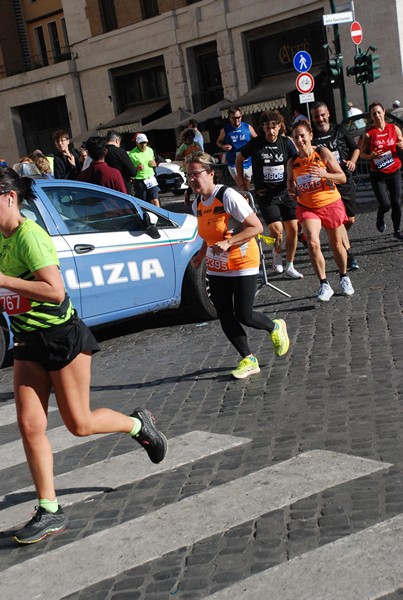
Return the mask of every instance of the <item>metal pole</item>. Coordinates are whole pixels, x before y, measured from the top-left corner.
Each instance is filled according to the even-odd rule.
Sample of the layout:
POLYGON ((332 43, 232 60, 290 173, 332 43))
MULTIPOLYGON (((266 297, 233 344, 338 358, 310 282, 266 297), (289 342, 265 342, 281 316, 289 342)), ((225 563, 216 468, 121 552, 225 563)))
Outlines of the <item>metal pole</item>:
POLYGON ((362 86, 363 90, 363 98, 364 102, 365 112, 368 112, 369 105, 368 104, 367 84, 364 83, 362 86))
MULTIPOLYGON (((337 24, 333 25, 334 37, 335 55, 340 57, 340 65, 341 69, 340 76, 340 95, 343 118, 344 119, 348 117, 348 109, 346 96, 344 76, 343 69, 343 62, 341 50, 341 46, 339 32, 339 28, 337 24)), ((336 13, 336 7, 335 0, 330 0, 331 9, 332 13, 336 13)))

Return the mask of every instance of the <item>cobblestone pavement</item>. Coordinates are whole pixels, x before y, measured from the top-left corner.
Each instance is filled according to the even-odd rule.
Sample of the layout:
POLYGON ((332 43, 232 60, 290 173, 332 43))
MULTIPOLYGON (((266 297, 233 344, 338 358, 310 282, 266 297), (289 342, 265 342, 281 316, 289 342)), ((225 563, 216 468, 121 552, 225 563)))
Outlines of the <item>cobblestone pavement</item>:
MULTIPOLYGON (((337 272, 324 239, 329 281, 336 291, 329 303, 319 304, 315 298, 318 286, 305 249, 299 244, 295 266, 305 275, 303 280, 295 281, 271 274, 270 281, 291 294, 290 300, 264 286, 257 295, 256 308, 287 321, 292 346, 286 357, 276 359, 265 332, 249 330, 251 347, 258 357, 262 372, 246 380, 232 381, 228 375, 239 359, 215 321, 195 323, 180 311, 156 315, 96 331, 102 351, 93 358, 92 407, 107 405, 127 413, 144 404, 153 411, 160 427, 171 441, 183 434, 199 431, 249 439, 238 446, 186 462, 157 474, 135 481, 136 463, 133 459, 133 481, 98 493, 65 508, 71 522, 66 532, 29 548, 16 547, 5 532, 0 539, 0 553, 3 575, 15 573, 16 585, 22 577, 26 600, 34 599, 37 575, 46 580, 51 574, 53 555, 60 557, 57 569, 74 582, 77 570, 62 554, 75 541, 78 549, 96 533, 103 534, 104 546, 90 548, 87 559, 97 551, 100 564, 122 553, 122 568, 110 577, 94 579, 89 566, 86 583, 78 589, 51 587, 46 597, 85 600, 163 600, 171 598, 198 600, 236 583, 251 597, 246 578, 315 551, 319 554, 334 541, 344 542, 353 535, 403 513, 403 405, 401 393, 403 374, 402 279, 403 244, 390 236, 391 227, 382 235, 375 230, 375 205, 368 201, 369 191, 360 191, 359 215, 350 236, 360 269, 350 275, 356 292, 350 299, 340 295, 337 272), (193 500, 264 468, 277 466, 314 449, 385 463, 385 468, 335 484, 331 482, 302 496, 292 492, 297 486, 298 470, 291 474, 288 501, 270 504, 230 526, 223 524, 188 544, 186 535, 173 549, 161 550, 167 540, 151 517, 160 509, 173 507, 171 533, 181 526, 181 502, 193 500), (123 562, 123 554, 130 552, 131 536, 115 537, 138 518, 154 525, 143 533, 142 546, 151 552, 143 561, 133 551, 133 563, 123 562)), ((77 472, 77 487, 85 487, 85 479, 79 478, 82 468, 132 452, 134 443, 126 435, 111 435, 69 447, 55 454, 55 473, 77 472)), ((33 492, 15 493, 30 485, 29 471, 23 462, 0 470, 2 496, 0 518, 13 504, 35 499, 33 492)), ((372 591, 348 597, 338 590, 340 581, 316 598, 403 598, 403 582, 387 579, 372 591)), ((12 403, 12 367, 0 370, 0 412, 12 403)), ((1 427, 1 451, 11 450, 18 437, 15 421, 1 427)), ((314 597, 290 590, 279 595, 268 588, 261 598, 272 599, 314 597)), ((211 515, 195 503, 194 518, 207 522, 211 515)), ((377 564, 379 580, 393 557, 393 552, 377 564)), ((62 425, 57 410, 49 415, 50 430, 62 425)), ((12 587, 2 600, 19 597, 12 587)))

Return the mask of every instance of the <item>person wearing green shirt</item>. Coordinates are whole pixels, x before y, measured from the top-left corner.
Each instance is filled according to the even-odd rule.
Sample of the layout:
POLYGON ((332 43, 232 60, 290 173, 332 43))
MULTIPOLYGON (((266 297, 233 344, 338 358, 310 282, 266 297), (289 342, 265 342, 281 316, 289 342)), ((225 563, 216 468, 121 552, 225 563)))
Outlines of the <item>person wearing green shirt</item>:
POLYGON ((128 434, 146 450, 151 461, 157 464, 164 459, 167 449, 167 439, 157 429, 150 411, 144 408, 136 408, 130 416, 108 408, 90 409, 90 375, 92 354, 100 350, 95 337, 78 316, 65 289, 54 244, 50 236, 39 224, 25 217, 20 211, 22 200, 35 200, 32 178, 19 176, 12 168, 0 167, 0 310, 5 310, 10 320, 14 344, 14 394, 19 427, 27 460, 38 498, 36 510, 31 520, 22 528, 13 532, 13 540, 20 544, 32 544, 65 529, 69 519, 57 501, 53 471, 53 455, 51 445, 46 433, 49 398, 53 388, 61 417, 68 430, 75 436, 88 436, 93 434, 123 432, 128 434))
POLYGON ((145 134, 140 133, 135 136, 136 147, 127 153, 137 170, 137 174, 133 180, 133 187, 135 196, 139 198, 147 201, 156 206, 160 206, 159 197, 159 192, 158 183, 154 173, 154 169, 157 165, 155 158, 154 151, 148 145, 148 139, 145 134))

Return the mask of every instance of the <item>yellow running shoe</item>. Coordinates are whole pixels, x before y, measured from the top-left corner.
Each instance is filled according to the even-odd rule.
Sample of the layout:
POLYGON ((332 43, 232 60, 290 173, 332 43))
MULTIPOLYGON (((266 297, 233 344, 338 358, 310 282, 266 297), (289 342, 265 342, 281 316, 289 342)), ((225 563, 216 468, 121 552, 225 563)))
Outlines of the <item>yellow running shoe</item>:
POLYGON ((274 320, 274 322, 278 327, 269 334, 274 348, 275 356, 282 356, 286 354, 289 348, 290 344, 285 321, 282 319, 274 320))
POLYGON ((260 372, 259 364, 256 358, 251 359, 251 358, 247 357, 242 359, 236 368, 230 374, 236 379, 242 379, 247 377, 250 375, 260 372))

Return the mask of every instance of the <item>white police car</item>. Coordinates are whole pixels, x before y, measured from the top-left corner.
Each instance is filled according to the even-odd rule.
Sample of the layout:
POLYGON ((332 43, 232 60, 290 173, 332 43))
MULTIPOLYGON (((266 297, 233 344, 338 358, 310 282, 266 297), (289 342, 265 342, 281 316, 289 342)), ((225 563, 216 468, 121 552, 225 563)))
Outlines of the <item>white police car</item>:
MULTIPOLYGON (((51 236, 56 247, 66 288, 78 313, 89 326, 96 326, 150 312, 177 307, 182 304, 189 306, 196 317, 202 320, 215 317, 215 310, 209 298, 205 267, 195 270, 189 263, 201 246, 203 240, 198 236, 196 218, 191 215, 172 213, 132 197, 103 187, 75 181, 46 179, 34 179, 36 198, 33 202, 24 201, 20 212, 45 228, 51 236)), ((0 366, 3 361, 5 352, 11 343, 6 306, 0 306, 5 312, 0 313, 0 366)))

